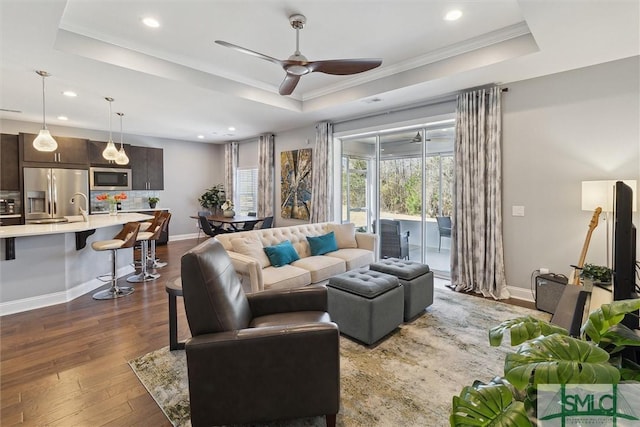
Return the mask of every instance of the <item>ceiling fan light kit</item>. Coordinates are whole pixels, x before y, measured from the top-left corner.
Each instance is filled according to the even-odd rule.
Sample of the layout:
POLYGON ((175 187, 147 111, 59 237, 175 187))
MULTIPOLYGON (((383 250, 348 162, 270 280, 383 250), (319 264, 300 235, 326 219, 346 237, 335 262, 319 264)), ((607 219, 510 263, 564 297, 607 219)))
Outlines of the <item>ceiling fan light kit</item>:
POLYGON ((55 139, 51 136, 50 131, 46 128, 45 113, 45 78, 51 75, 48 72, 39 70, 35 72, 42 77, 42 87, 43 109, 43 123, 42 128, 37 136, 33 141, 33 145, 36 150, 46 152, 52 152, 57 149, 58 145, 55 139))
POLYGON ((377 58, 347 59, 332 60, 310 61, 300 52, 299 45, 299 31, 303 29, 306 22, 306 16, 299 14, 294 14, 289 17, 289 21, 292 28, 296 30, 296 51, 286 60, 280 60, 258 52, 250 50, 234 44, 220 40, 216 40, 215 43, 262 59, 276 64, 282 67, 285 71, 286 75, 279 88, 280 95, 290 95, 296 87, 299 81, 301 76, 314 72, 320 72, 333 75, 348 75, 355 74, 370 70, 381 65, 382 59, 377 58))

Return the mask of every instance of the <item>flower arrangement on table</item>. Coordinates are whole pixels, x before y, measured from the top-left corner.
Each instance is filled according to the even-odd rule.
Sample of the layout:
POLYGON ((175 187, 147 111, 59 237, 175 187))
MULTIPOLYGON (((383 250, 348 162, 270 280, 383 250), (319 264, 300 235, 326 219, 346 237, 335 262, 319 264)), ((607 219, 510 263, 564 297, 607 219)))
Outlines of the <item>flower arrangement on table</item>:
POLYGON ((108 202, 111 206, 112 205, 118 204, 117 203, 127 199, 127 195, 123 192, 122 193, 113 195, 105 193, 95 196, 98 201, 108 202))

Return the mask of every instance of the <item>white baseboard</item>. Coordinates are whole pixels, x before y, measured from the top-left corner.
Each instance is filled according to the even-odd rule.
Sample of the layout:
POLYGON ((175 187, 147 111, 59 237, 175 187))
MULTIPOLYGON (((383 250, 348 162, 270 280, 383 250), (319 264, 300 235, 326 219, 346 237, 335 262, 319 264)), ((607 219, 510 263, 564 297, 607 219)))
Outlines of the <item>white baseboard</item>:
POLYGON ((507 286, 507 290, 508 290, 512 298, 526 301, 531 302, 535 302, 535 297, 530 289, 524 288, 519 287, 507 286))
MULTIPOLYGON (((192 239, 197 239, 198 237, 198 233, 191 233, 187 234, 175 235, 170 235, 169 240, 170 241, 176 241, 192 239)), ((201 237, 208 237, 203 233, 202 232, 201 237)))
MULTIPOLYGON (((65 291, 48 294, 0 303, 0 316, 8 315, 58 304, 65 303, 88 293, 106 284, 98 279, 93 279, 89 281, 78 285, 65 291)), ((136 270, 130 265, 119 268, 116 274, 120 277, 128 275, 136 270)))

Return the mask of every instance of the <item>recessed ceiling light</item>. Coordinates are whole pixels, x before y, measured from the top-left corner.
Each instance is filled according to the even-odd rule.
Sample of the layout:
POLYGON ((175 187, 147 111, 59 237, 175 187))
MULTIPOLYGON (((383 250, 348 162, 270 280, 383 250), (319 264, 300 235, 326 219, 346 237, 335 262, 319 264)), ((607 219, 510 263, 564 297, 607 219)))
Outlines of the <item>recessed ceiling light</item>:
POLYGON ((153 28, 158 28, 160 25, 159 21, 152 17, 146 17, 141 21, 147 26, 153 28))
POLYGON ((204 139, 204 135, 197 135, 197 138, 200 139, 204 139))
POLYGON ((228 130, 233 132, 234 130, 235 132, 236 128, 232 126, 228 128, 228 130))
POLYGON ((457 20, 462 16, 462 12, 459 10, 455 9, 448 12, 447 13, 444 18, 445 20, 449 21, 453 21, 457 20))
POLYGON ((57 119, 64 121, 66 121, 69 119, 67 118, 69 117, 65 116, 60 115, 62 116, 57 116, 57 119))
POLYGON ((77 97, 77 93, 73 91, 65 91, 63 92, 62 92, 64 96, 71 97, 77 97))

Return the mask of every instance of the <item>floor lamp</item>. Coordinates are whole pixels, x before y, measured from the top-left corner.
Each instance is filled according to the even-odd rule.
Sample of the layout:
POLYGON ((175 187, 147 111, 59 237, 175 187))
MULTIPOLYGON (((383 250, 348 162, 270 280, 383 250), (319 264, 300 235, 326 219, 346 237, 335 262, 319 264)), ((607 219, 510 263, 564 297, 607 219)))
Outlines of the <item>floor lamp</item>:
MULTIPOLYGON (((605 219, 606 235, 606 266, 611 268, 610 235, 610 228, 609 219, 610 213, 614 211, 614 202, 615 186, 616 180, 602 180, 598 181, 582 181, 582 210, 587 211, 594 211, 597 206, 601 207, 603 211, 605 219)), ((633 211, 636 212, 636 180, 621 180, 633 189, 633 211)))

